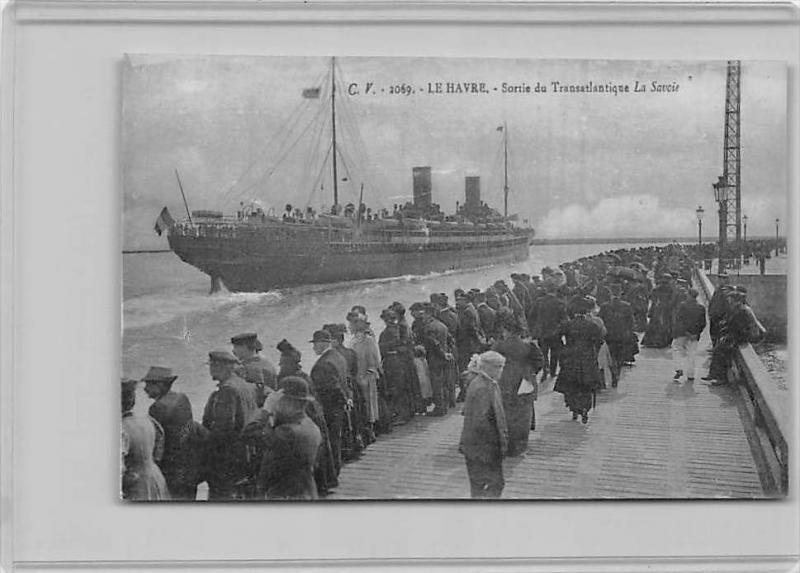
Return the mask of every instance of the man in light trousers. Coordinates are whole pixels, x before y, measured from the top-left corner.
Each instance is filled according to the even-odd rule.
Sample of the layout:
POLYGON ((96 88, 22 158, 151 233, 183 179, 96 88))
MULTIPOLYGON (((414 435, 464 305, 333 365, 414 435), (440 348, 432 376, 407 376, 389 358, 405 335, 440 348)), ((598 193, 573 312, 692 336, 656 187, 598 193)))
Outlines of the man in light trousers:
POLYGON ((673 378, 675 382, 680 382, 685 375, 686 382, 693 382, 695 377, 695 360, 698 341, 706 325, 706 311, 704 306, 697 302, 698 291, 693 288, 689 290, 687 299, 679 305, 676 311, 672 347, 673 358, 676 372, 673 378))

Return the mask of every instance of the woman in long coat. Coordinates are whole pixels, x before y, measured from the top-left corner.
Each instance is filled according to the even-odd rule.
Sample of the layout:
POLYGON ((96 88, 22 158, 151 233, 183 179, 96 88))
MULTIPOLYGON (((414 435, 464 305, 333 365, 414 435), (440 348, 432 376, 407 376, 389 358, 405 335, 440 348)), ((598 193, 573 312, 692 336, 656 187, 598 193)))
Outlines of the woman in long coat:
POLYGON ((381 314, 381 319, 385 321, 386 327, 379 336, 379 346, 382 359, 382 364, 394 423, 403 424, 413 418, 415 411, 415 404, 412 381, 408 376, 409 372, 407 366, 409 351, 408 342, 404 337, 399 325, 397 315, 392 309, 385 309, 381 314))
POLYGON ((600 374, 597 359, 598 351, 603 341, 601 327, 587 317, 595 304, 587 300, 582 304, 575 306, 575 314, 563 328, 566 343, 561 356, 562 362, 554 390, 564 395, 565 405, 572 411, 574 421, 580 415, 583 423, 588 423, 588 412, 593 406, 593 401, 596 390, 601 386, 600 374))
POLYGON ((356 352, 358 367, 356 381, 360 387, 366 403, 366 421, 369 429, 373 429, 380 416, 379 408, 378 381, 381 371, 381 360, 379 346, 365 316, 352 314, 348 315, 349 326, 353 336, 351 347, 356 352))
POLYGON ((665 348, 671 345, 672 339, 672 324, 675 305, 675 291, 669 283, 671 275, 662 275, 657 286, 653 290, 650 296, 651 303, 648 315, 649 320, 645 334, 642 340, 642 346, 656 348, 665 348))
POLYGON ((121 385, 122 392, 121 401, 122 411, 121 434, 121 486, 123 499, 138 501, 157 501, 170 499, 165 479, 156 462, 160 459, 163 452, 164 436, 163 429, 155 420, 148 416, 137 416, 133 414, 137 381, 133 380, 122 380, 121 385))
POLYGON ((509 313, 502 313, 499 318, 499 338, 491 348, 506 359, 499 382, 499 386, 508 430, 508 456, 516 456, 522 454, 527 448, 529 435, 534 417, 534 401, 536 397, 536 375, 542 367, 543 357, 539 348, 534 341, 525 341, 521 338, 522 330, 516 317, 509 313), (530 392, 519 393, 523 378, 533 384, 530 392))

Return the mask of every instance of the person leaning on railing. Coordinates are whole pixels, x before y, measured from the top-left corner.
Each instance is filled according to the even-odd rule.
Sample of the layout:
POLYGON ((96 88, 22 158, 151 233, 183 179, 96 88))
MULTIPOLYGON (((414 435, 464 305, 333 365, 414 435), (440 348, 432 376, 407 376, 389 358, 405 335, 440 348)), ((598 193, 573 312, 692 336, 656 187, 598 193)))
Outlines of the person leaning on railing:
POLYGON ((718 339, 713 349, 711 362, 708 375, 702 378, 713 386, 728 384, 727 373, 735 354, 741 344, 758 342, 765 336, 766 330, 758 320, 753 311, 746 301, 747 291, 744 287, 733 287, 726 296, 728 306, 720 326, 718 339))

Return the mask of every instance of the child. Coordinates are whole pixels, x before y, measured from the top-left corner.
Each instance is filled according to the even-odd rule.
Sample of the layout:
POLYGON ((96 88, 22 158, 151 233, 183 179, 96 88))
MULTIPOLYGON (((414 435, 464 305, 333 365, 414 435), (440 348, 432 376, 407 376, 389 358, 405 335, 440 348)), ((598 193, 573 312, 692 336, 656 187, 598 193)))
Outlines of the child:
POLYGON ((419 345, 414 347, 414 356, 413 360, 419 384, 421 400, 426 406, 430 404, 433 396, 431 383, 429 375, 429 370, 426 358, 426 351, 424 346, 419 345))

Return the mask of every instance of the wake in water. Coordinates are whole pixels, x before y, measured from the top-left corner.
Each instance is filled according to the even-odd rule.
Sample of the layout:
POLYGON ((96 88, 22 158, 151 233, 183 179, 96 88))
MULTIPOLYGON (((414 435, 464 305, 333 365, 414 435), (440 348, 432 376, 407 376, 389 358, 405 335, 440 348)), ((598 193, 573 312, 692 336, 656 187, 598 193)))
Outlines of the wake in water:
POLYGON ((267 304, 280 301, 283 297, 282 293, 275 291, 264 293, 232 293, 225 291, 220 291, 211 295, 193 292, 182 294, 164 292, 157 294, 141 296, 126 300, 123 305, 123 329, 138 329, 165 323, 188 314, 224 311, 230 307, 258 303, 267 304))

